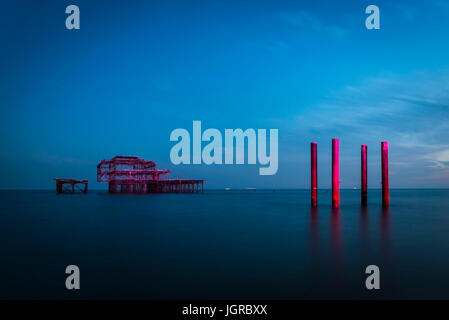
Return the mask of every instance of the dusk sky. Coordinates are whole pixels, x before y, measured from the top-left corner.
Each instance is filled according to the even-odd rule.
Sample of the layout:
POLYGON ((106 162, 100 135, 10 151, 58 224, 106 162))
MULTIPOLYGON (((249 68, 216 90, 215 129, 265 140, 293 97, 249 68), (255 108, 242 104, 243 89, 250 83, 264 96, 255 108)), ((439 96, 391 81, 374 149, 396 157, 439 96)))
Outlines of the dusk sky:
POLYGON ((96 183, 96 164, 116 155, 135 155, 154 161, 162 169, 172 169, 171 177, 206 179, 206 188, 306 188, 310 185, 309 143, 318 142, 318 183, 323 189, 330 186, 331 138, 340 138, 341 188, 351 188, 360 186, 360 144, 368 144, 368 183, 370 188, 380 188, 380 141, 390 141, 390 184, 392 188, 449 187, 449 1, 213 1, 1 1, 0 21, 0 189, 54 189, 53 177, 87 178, 92 189, 107 189, 106 185, 96 183), (259 176, 259 165, 173 165, 170 161, 170 133, 177 128, 184 128, 191 132, 193 120, 202 120, 203 129, 216 128, 224 134, 225 129, 248 128, 279 129, 279 167, 276 176, 259 176), (80 7, 81 26, 80 30, 67 30, 65 8, 72 3, 80 7), (366 30, 365 7, 375 3, 380 9, 380 30, 366 30))

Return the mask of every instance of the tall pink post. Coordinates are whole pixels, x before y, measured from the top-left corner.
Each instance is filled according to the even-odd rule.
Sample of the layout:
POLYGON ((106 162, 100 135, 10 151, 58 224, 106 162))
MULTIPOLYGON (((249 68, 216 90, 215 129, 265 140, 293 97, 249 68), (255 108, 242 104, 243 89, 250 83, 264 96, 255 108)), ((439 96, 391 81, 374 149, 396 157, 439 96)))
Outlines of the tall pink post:
POLYGON ((332 139, 332 207, 337 209, 340 205, 340 201, 339 180, 339 139, 332 139))
POLYGON ((361 148, 361 204, 364 206, 368 205, 367 204, 367 145, 362 145, 361 148))
POLYGON ((389 191, 389 183, 388 162, 388 142, 384 141, 386 142, 381 142, 381 154, 382 176, 382 206, 385 207, 389 207, 390 202, 389 191))
POLYGON ((311 146, 311 197, 311 203, 312 207, 317 207, 317 143, 312 141, 311 146))

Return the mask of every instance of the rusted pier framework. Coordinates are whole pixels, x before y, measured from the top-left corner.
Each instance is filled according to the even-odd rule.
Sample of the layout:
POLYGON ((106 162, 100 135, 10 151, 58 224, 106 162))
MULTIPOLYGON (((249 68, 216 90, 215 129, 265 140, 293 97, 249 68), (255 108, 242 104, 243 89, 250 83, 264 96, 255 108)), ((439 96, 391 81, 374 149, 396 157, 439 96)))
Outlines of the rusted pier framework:
POLYGON ((67 179, 63 178, 53 178, 56 182, 56 192, 57 194, 64 193, 73 193, 78 192, 87 193, 88 191, 88 180, 67 179))
POLYGON ((134 156, 117 156, 109 160, 102 160, 97 166, 97 182, 109 182, 108 189, 110 193, 192 193, 203 192, 204 184, 204 180, 180 179, 167 179, 171 170, 161 170, 157 169, 156 164, 152 161, 145 160, 134 156))

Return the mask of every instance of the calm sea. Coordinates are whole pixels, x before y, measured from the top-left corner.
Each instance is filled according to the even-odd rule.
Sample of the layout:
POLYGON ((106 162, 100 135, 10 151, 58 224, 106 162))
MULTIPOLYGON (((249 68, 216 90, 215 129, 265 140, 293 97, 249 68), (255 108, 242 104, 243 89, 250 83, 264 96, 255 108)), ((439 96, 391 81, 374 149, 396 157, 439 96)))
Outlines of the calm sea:
POLYGON ((343 190, 340 210, 334 212, 330 206, 330 191, 320 191, 318 210, 309 209, 309 191, 289 190, 206 191, 202 194, 109 195, 105 192, 91 191, 87 194, 71 194, 57 195, 52 191, 0 191, 0 253, 0 298, 36 298, 89 299, 93 298, 172 299, 264 299, 359 298, 368 299, 391 298, 449 298, 449 190, 392 190, 390 210, 381 209, 380 190, 369 190, 369 206, 365 209, 360 208, 359 191, 343 190), (65 267, 71 264, 79 266, 81 273, 81 290, 65 290, 65 267), (372 264, 380 268, 381 290, 370 291, 365 288, 365 267, 372 264))

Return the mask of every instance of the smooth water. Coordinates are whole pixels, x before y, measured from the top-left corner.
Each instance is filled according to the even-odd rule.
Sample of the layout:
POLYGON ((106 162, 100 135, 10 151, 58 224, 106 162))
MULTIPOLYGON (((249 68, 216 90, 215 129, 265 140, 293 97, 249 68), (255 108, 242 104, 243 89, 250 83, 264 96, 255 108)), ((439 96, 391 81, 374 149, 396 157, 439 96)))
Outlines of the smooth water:
POLYGON ((56 298, 209 299, 266 299, 357 298, 369 299, 386 298, 449 298, 449 190, 391 190, 391 206, 388 211, 381 208, 380 190, 369 190, 369 207, 361 210, 359 190, 342 190, 340 210, 334 212, 330 206, 331 191, 319 192, 319 209, 312 211, 309 204, 309 192, 299 190, 271 191, 232 191, 207 191, 203 194, 112 195, 102 192, 57 195, 52 191, 0 191, 0 253, 0 298, 56 298), (79 266, 81 273, 81 290, 68 291, 65 287, 65 267, 71 264, 79 266), (365 267, 370 264, 379 265, 381 289, 368 291, 365 287, 365 267))

